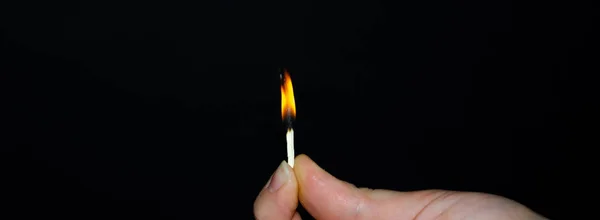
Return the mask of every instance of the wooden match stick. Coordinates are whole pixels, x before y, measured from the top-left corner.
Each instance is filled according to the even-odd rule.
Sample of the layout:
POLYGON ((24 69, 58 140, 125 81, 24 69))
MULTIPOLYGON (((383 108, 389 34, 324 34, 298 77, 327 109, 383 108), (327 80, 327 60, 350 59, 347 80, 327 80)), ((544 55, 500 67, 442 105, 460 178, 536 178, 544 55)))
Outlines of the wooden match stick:
POLYGON ((288 163, 293 169, 294 165, 294 160, 295 156, 294 147, 294 132, 293 128, 289 128, 286 133, 287 151, 288 163))

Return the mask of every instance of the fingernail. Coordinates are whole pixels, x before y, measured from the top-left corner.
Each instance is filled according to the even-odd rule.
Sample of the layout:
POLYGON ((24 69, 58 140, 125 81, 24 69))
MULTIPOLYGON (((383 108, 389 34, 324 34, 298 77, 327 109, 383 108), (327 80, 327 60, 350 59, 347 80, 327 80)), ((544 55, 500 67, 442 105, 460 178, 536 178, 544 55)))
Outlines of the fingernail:
POLYGON ((267 187, 270 192, 275 192, 291 179, 290 176, 290 172, 288 164, 284 161, 279 165, 279 166, 271 178, 271 179, 268 184, 268 187, 267 187))

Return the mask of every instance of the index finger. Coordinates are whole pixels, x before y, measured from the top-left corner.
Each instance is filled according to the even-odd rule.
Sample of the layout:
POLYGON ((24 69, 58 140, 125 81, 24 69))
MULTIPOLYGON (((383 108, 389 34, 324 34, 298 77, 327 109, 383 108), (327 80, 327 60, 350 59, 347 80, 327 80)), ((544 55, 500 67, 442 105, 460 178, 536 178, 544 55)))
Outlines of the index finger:
POLYGON ((270 179, 266 185, 261 191, 254 203, 254 214, 256 219, 263 220, 281 220, 290 219, 299 220, 300 216, 296 211, 298 204, 298 184, 293 170, 287 163, 282 162, 270 179))

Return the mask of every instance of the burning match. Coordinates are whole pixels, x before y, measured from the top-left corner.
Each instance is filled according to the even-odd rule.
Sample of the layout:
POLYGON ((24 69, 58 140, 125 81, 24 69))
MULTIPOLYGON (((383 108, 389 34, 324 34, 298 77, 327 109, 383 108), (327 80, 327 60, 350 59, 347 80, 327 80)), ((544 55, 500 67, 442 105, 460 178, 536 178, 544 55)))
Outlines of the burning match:
POLYGON ((281 89, 282 119, 287 129, 286 133, 287 153, 288 160, 288 164, 293 168, 294 164, 294 159, 295 155, 294 150, 294 133, 292 123, 295 118, 296 114, 295 102, 294 97, 292 84, 291 79, 287 70, 284 70, 284 74, 281 77, 282 82, 281 89))

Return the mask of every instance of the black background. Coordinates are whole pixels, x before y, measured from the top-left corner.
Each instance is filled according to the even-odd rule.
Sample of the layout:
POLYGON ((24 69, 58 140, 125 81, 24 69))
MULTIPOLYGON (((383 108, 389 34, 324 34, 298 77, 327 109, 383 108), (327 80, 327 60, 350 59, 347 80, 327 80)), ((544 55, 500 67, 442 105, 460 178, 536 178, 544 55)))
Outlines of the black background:
POLYGON ((362 187, 413 190, 436 188, 494 193, 515 199, 547 217, 559 219, 575 215, 576 199, 587 191, 581 185, 588 160, 577 159, 595 146, 597 103, 592 96, 595 84, 589 76, 598 72, 594 10, 591 4, 509 1, 223 1, 114 1, 7 1, 0 3, 2 46, 0 50, 0 81, 2 101, 2 148, 0 159, 4 219, 39 217, 70 219, 151 219, 252 218, 252 201, 286 154, 284 134, 280 116, 279 74, 284 67, 291 72, 297 105, 296 152, 307 154, 333 175, 362 187))

